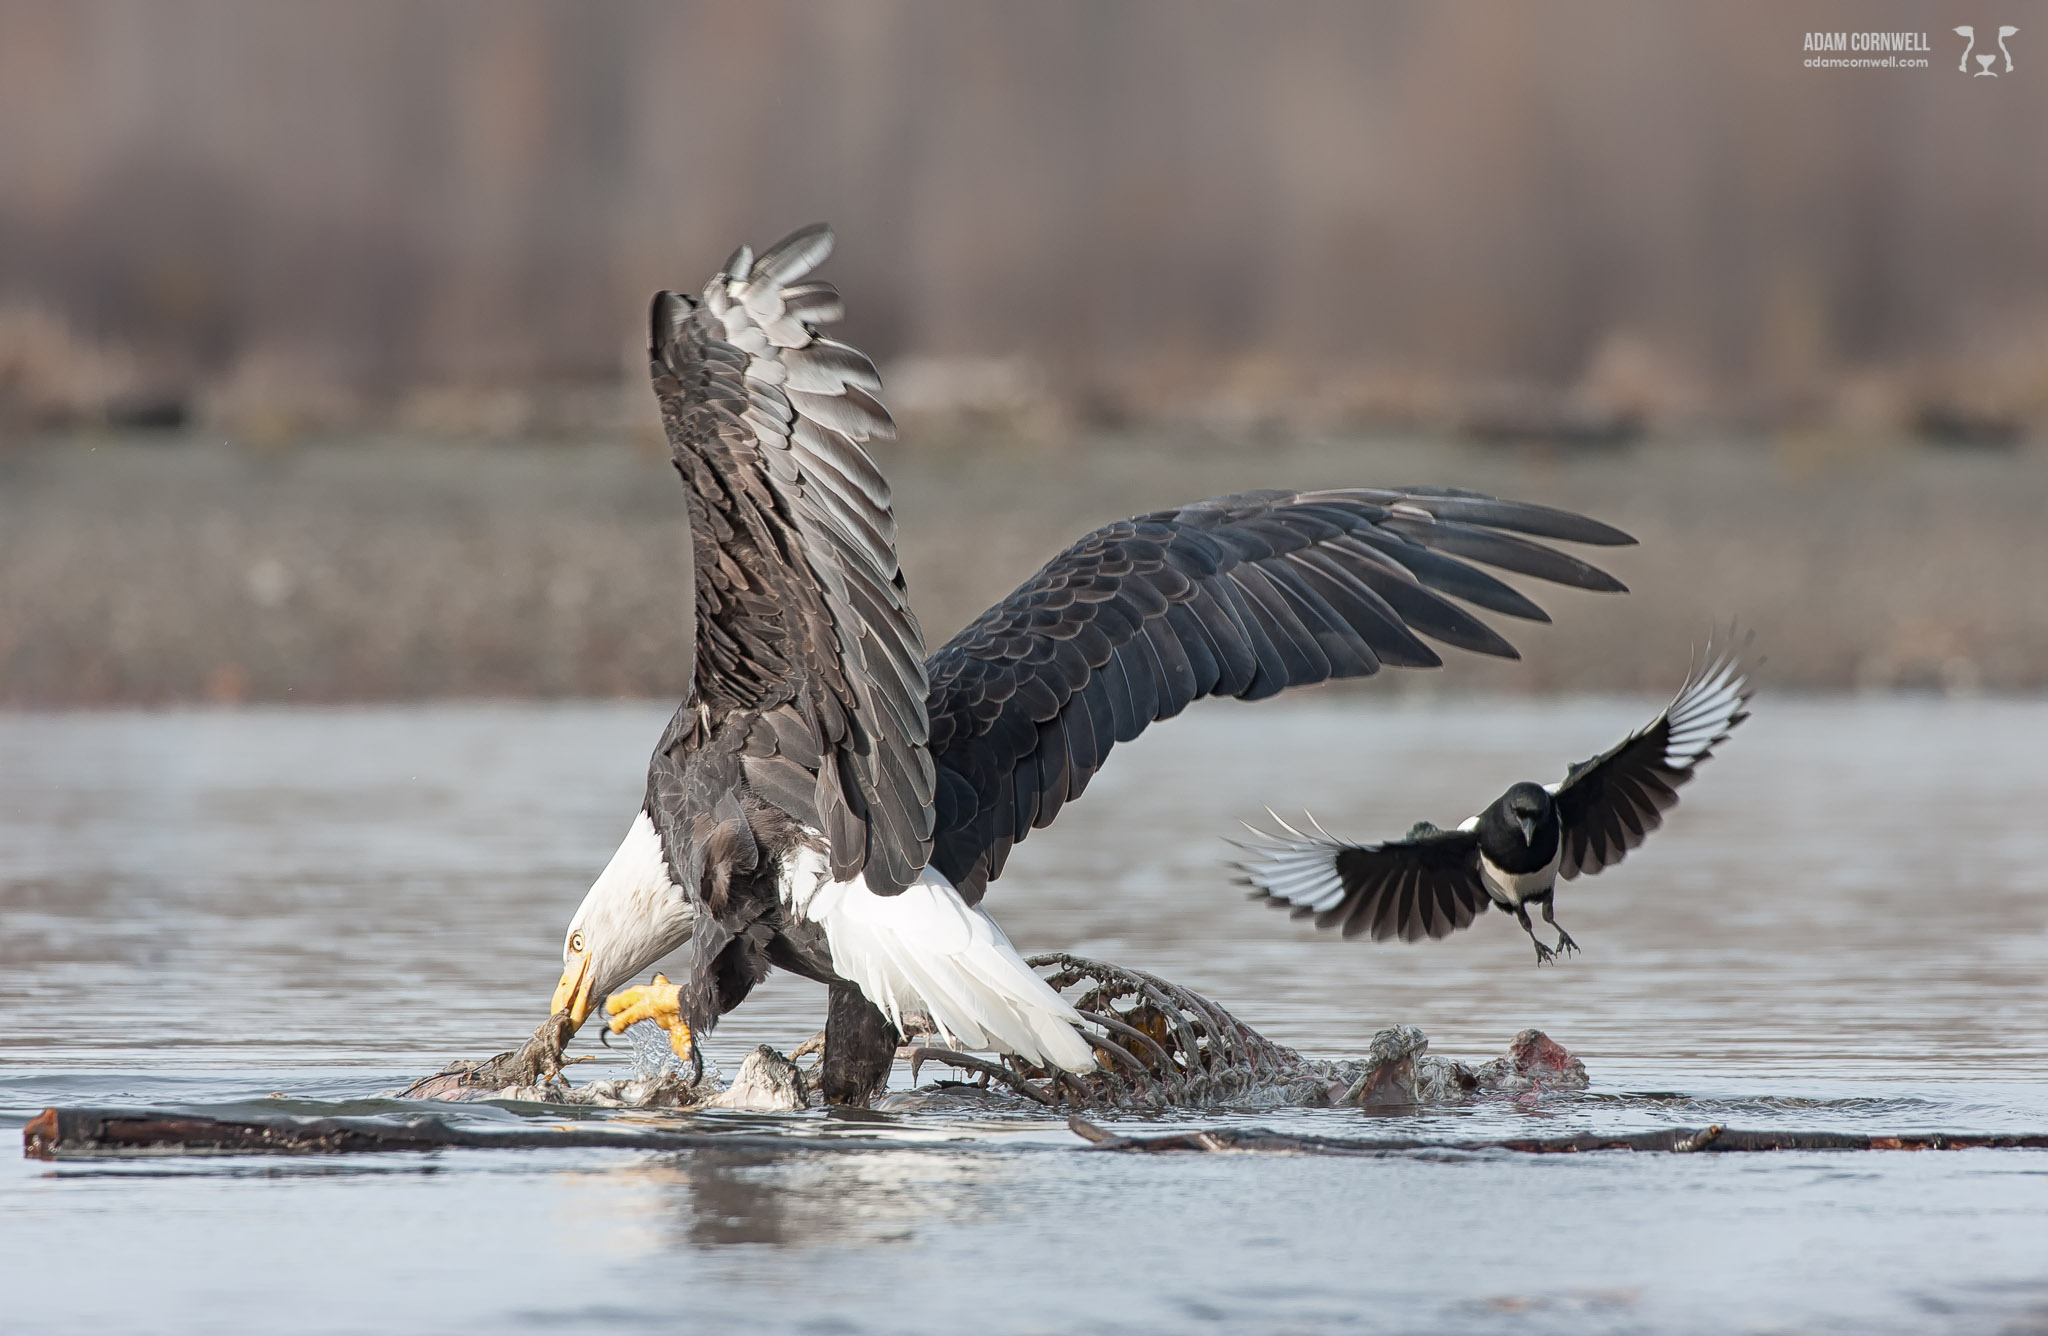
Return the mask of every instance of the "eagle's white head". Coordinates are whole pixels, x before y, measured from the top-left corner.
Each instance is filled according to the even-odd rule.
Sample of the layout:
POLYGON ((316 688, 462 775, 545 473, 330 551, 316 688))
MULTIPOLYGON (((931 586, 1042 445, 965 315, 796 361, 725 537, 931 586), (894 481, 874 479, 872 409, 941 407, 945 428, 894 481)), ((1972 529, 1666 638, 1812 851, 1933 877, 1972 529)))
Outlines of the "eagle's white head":
POLYGON ((596 880, 569 923, 563 950, 564 969, 550 1011, 569 1010, 573 1026, 580 1027, 593 1005, 690 939, 694 930, 694 911, 684 890, 672 881, 658 832, 644 808, 608 865, 596 880))

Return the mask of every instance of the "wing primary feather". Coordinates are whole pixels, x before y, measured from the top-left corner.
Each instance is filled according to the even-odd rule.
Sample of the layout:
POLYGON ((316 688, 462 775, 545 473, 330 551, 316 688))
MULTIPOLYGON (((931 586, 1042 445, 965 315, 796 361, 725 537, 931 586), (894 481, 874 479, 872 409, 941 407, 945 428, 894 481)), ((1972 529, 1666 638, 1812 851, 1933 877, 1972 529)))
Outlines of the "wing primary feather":
POLYGON ((1556 550, 1510 534, 1449 521, 1420 521, 1398 516, 1387 520, 1387 526, 1430 548, 1555 583, 1600 592, 1627 592, 1626 586, 1603 570, 1556 550))
POLYGON ((1572 766, 1553 793, 1566 834, 1559 874, 1568 877, 1591 874, 1619 862, 1662 824, 1662 813, 1678 803, 1677 791, 1747 715, 1748 673, 1740 661, 1741 650, 1715 652, 1711 643, 1672 702, 1647 726, 1591 760, 1572 766))
MULTIPOLYGON (((823 263, 833 250, 834 236, 829 226, 823 223, 815 223, 799 229, 772 246, 751 267, 751 276, 755 281, 777 288, 802 277, 823 263)), ((748 276, 729 267, 727 271, 737 277, 748 276)))

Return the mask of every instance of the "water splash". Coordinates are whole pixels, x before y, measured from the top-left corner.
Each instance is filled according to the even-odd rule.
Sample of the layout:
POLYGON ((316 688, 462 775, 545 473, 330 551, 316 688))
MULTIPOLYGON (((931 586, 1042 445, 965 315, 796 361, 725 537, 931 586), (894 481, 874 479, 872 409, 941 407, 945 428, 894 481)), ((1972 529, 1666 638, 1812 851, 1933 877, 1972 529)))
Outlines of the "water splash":
MULTIPOLYGON (((642 1020, 628 1027, 622 1033, 631 1046, 633 1062, 630 1080, 649 1081, 670 1074, 688 1078, 688 1067, 674 1052, 669 1040, 668 1032, 652 1020, 642 1020)), ((704 1058, 704 1077, 715 1086, 724 1084, 724 1078, 716 1063, 707 1054, 704 1058)))

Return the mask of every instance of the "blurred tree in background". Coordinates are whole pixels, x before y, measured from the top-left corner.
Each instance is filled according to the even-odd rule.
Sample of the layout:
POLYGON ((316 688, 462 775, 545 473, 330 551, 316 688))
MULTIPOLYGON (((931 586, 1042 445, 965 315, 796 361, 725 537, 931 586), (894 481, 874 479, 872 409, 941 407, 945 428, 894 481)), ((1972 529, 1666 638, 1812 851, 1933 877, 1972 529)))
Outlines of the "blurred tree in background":
POLYGON ((16 418, 55 420, 108 400, 245 427, 271 416, 341 426, 394 414, 421 430, 530 428, 534 389, 638 381, 639 312, 655 287, 693 287, 735 245, 827 217, 843 237, 830 273, 850 294, 850 337, 902 368, 908 405, 1010 397, 1101 421, 1252 411, 1319 423, 1427 417, 1450 395, 1536 385, 1649 416, 1909 410, 1901 395, 1974 395, 2023 417, 2048 407, 2048 63, 1994 81, 1957 75, 1945 26, 1916 4, 1858 5, 1858 27, 1934 30, 1929 70, 1806 70, 1803 32, 1846 22, 1839 5, 1250 4, 770 0, 707 4, 224 0, 3 0, 0 35, 0 383, 12 383, 16 418))

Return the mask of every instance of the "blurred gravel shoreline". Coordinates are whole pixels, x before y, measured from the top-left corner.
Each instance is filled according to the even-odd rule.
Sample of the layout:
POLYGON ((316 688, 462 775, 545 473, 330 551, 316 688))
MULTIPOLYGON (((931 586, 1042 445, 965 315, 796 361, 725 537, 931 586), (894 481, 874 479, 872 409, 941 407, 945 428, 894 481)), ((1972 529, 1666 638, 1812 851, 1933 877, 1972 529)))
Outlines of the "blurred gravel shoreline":
MULTIPOLYGON (((466 697, 677 696, 684 511, 678 485, 661 451, 643 443, 465 445, 384 439, 258 451, 178 437, 78 438, 29 443, 0 453, 0 705, 23 708, 201 701, 315 702, 466 697)), ((1592 554, 1633 588, 1625 598, 1542 589, 1553 627, 1500 623, 1526 655, 1523 664, 1492 664, 1457 654, 1443 673, 1389 672, 1372 690, 1673 690, 1693 644, 1731 616, 1756 631, 1773 687, 2038 691, 2048 675, 2048 453, 1852 446, 1823 437, 1749 441, 1656 441, 1631 450, 1566 452, 1413 439, 1279 442, 1127 433, 1055 447, 1013 440, 927 437, 886 451, 913 597, 934 646, 1087 528, 1131 513, 1252 486, 1447 483, 1576 508, 1635 532, 1643 547, 1592 554)))

